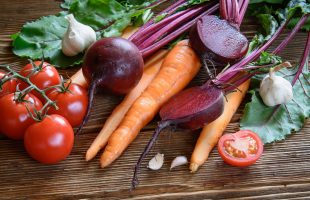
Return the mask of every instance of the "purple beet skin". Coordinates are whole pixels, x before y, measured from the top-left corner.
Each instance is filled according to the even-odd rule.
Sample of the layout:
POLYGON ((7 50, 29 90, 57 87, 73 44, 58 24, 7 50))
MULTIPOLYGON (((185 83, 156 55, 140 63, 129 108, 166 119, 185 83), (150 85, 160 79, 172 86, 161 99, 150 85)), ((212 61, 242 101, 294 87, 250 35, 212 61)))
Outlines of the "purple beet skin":
POLYGON ((229 63, 233 63, 242 58, 246 53, 248 49, 248 41, 246 37, 234 26, 225 20, 220 20, 217 16, 211 15, 205 15, 199 19, 195 25, 192 28, 190 32, 190 41, 191 45, 197 54, 201 56, 202 59, 210 59, 218 63, 222 63, 224 64, 229 63))
POLYGON ((163 121, 169 121, 178 126, 182 128, 190 129, 194 129, 201 128, 205 124, 212 122, 222 114, 224 106, 224 99, 223 95, 222 90, 217 88, 212 85, 207 84, 205 85, 191 88, 183 91, 176 95, 163 106, 160 111, 160 115, 163 121))

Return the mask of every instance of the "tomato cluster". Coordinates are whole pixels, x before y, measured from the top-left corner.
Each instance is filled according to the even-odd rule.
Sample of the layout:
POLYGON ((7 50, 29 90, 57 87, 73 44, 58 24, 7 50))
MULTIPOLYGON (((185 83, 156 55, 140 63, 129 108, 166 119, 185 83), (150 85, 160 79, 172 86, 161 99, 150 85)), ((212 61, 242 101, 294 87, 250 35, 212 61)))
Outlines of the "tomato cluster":
POLYGON ((82 121, 84 117, 88 103, 87 90, 79 85, 68 82, 63 82, 56 68, 48 63, 41 61, 36 61, 28 64, 18 72, 20 76, 28 78, 29 82, 25 82, 21 78, 11 77, 5 73, 0 71, 0 80, 9 79, 4 83, 0 89, 0 132, 9 138, 19 140, 24 139, 24 145, 26 150, 31 157, 40 162, 46 164, 54 164, 66 158, 70 153, 72 149, 74 141, 74 132, 72 127, 78 126, 82 121), (55 107, 51 106, 51 100, 57 106, 55 107), (39 88, 39 92, 34 87, 39 88))

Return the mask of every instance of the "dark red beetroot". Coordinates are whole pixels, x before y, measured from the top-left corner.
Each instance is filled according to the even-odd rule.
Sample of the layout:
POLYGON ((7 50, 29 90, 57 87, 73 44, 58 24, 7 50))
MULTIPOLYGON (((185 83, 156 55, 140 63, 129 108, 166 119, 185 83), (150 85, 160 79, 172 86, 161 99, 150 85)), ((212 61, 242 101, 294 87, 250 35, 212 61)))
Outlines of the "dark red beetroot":
POLYGON ((135 167, 134 176, 132 182, 132 188, 135 188, 138 182, 137 179, 138 172, 142 161, 146 156, 151 149, 153 145, 157 139, 161 131, 165 128, 171 125, 175 125, 182 128, 190 129, 194 129, 201 128, 205 124, 212 122, 222 114, 224 107, 224 98, 222 90, 218 88, 214 85, 209 82, 199 87, 195 87, 185 90, 171 98, 160 110, 160 115, 162 119, 159 123, 151 139, 146 147, 144 151, 141 155, 135 167))
POLYGON ((160 111, 160 114, 162 121, 169 121, 173 124, 179 127, 193 130, 200 128, 205 124, 213 121, 220 116, 223 111, 224 102, 223 101, 223 95, 222 90, 212 86, 206 85, 191 88, 183 91, 176 95, 163 106, 160 111))
POLYGON ((109 38, 105 38, 97 41, 89 47, 85 54, 82 68, 84 76, 90 85, 88 93, 89 101, 87 111, 82 123, 77 131, 78 134, 87 121, 90 113, 90 109, 92 105, 94 93, 97 86, 99 86, 106 90, 110 91, 117 94, 126 94, 138 83, 142 75, 144 64, 142 55, 137 47, 130 41, 122 38, 113 37, 109 38))
POLYGON ((248 40, 238 29, 231 25, 228 21, 219 19, 217 16, 211 15, 204 15, 204 16, 197 21, 197 22, 192 28, 190 32, 190 41, 191 45, 197 54, 203 59, 209 59, 214 61, 218 63, 222 63, 224 64, 228 63, 232 63, 242 58, 246 54, 248 47, 248 40))
POLYGON ((133 43, 125 39, 121 38, 104 38, 94 43, 87 51, 84 58, 83 65, 83 74, 89 83, 97 82, 96 86, 97 85, 105 89, 117 94, 126 94, 137 84, 141 77, 143 72, 143 59, 139 50, 133 43))

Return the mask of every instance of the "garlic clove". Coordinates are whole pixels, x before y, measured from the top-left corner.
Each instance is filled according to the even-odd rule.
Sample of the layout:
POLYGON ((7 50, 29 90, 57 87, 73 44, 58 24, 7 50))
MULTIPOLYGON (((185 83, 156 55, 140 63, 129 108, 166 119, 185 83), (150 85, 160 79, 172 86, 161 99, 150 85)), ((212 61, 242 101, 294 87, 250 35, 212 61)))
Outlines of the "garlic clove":
POLYGON ((269 106, 273 106, 286 103, 292 100, 293 98, 293 89, 291 83, 283 77, 275 75, 273 71, 271 69, 270 72, 266 77, 265 76, 261 83, 259 92, 265 105, 269 106))
POLYGON ((90 27, 79 22, 74 18, 73 14, 70 14, 64 17, 68 20, 69 24, 68 28, 63 38, 62 43, 62 51, 65 55, 70 56, 74 56, 82 52, 86 49, 93 43, 96 41, 96 34, 94 30, 90 27))
POLYGON ((157 153, 149 162, 148 164, 148 168, 152 169, 153 170, 158 170, 163 166, 164 160, 164 154, 157 153))
POLYGON ((175 167, 187 164, 188 162, 187 157, 183 156, 177 156, 172 162, 170 168, 170 170, 175 167))

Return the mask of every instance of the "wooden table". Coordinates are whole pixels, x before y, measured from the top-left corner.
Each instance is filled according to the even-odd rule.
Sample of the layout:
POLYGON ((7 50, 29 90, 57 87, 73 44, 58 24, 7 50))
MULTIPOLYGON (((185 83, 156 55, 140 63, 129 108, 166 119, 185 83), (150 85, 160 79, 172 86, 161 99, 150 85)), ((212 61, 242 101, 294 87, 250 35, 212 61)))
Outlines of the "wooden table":
MULTIPOLYGON (((190 174, 186 166, 181 167, 169 172, 169 164, 175 156, 182 155, 190 156, 198 135, 189 131, 178 131, 174 132, 167 130, 162 133, 152 153, 161 152, 165 154, 166 161, 164 167, 159 171, 149 171, 144 167, 140 176, 140 186, 134 191, 130 193, 129 188, 135 162, 149 139, 156 124, 156 120, 145 127, 135 141, 121 157, 112 166, 105 169, 100 169, 98 156, 92 161, 88 163, 84 161, 84 154, 105 120, 115 106, 120 102, 121 98, 103 94, 97 94, 95 101, 95 105, 89 122, 80 136, 76 137, 73 151, 69 158, 59 164, 51 166, 42 165, 28 157, 24 150, 22 142, 0 138, 0 199, 130 199, 225 199, 306 199, 310 198, 310 169, 309 165, 310 155, 310 125, 309 120, 300 133, 291 135, 284 141, 273 144, 266 145, 263 156, 255 165, 245 168, 235 168, 223 163, 216 150, 213 151, 210 158, 196 174, 190 174)), ((28 61, 15 57, 11 51, 11 42, 10 35, 18 31, 26 21, 34 20, 44 15, 54 14, 59 11, 59 2, 44 0, 20 0, 10 1, 0 0, 1 9, 0 16, 0 64, 9 63, 16 69, 20 69, 28 61)), ((299 33, 292 43, 287 47, 282 56, 291 61, 298 61, 305 43, 306 33, 299 33)), ((253 36, 257 27, 251 20, 246 20, 243 26, 243 30, 248 37, 253 36)), ((225 132, 233 132, 238 130, 238 123, 244 103, 225 132)), ((78 68, 60 71, 64 74, 72 75, 78 68)), ((201 75, 194 80, 192 84, 196 84, 204 79, 201 75)))

